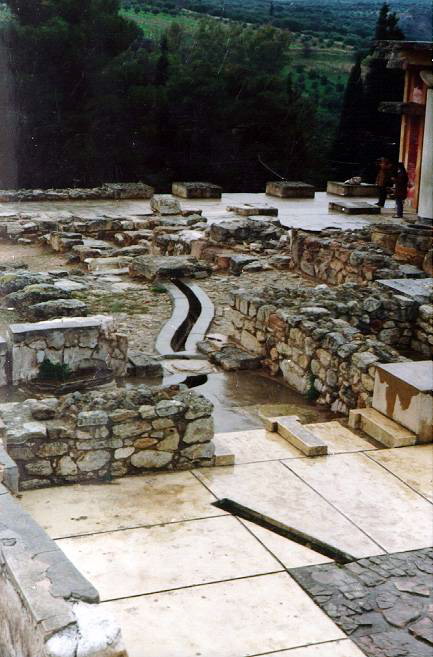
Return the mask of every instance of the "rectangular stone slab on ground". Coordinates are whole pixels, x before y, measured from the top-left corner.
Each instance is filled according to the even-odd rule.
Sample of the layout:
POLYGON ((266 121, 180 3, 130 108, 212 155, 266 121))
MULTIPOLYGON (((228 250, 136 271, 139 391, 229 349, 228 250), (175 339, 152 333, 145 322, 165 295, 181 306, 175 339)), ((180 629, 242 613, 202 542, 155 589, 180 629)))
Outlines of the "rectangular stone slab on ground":
POLYGON ((232 212, 241 216, 255 216, 259 215, 266 216, 278 216, 278 208, 266 205, 256 205, 246 203, 242 205, 230 205, 226 207, 227 211, 232 212))
POLYGON ((303 453, 307 456, 314 456, 323 455, 328 453, 328 446, 323 440, 299 423, 298 418, 288 417, 280 417, 277 421, 277 430, 279 434, 303 453))
POLYGON ((368 408, 354 409, 350 410, 349 415, 349 426, 360 429, 367 434, 383 445, 390 448, 401 447, 416 444, 416 435, 412 433, 380 412, 373 408, 367 407, 368 408))
POLYGON ((362 183, 358 184, 352 184, 335 181, 327 181, 327 193, 343 196, 354 197, 376 197, 378 194, 378 187, 373 184, 362 183))
POLYGON ((366 203, 351 201, 331 201, 328 206, 330 211, 338 212, 346 214, 358 214, 362 215, 375 214, 381 214, 381 208, 377 206, 366 203))
POLYGON ((221 198, 222 192, 222 188, 219 186, 212 183, 202 182, 174 182, 172 185, 172 194, 182 198, 213 199, 217 199, 221 198))
POLYGON ((102 605, 120 621, 129 657, 189 657, 200 654, 206 657, 228 657, 265 654, 308 644, 342 639, 345 635, 336 626, 312 601, 286 572, 276 573, 158 593, 152 595, 106 602, 102 605), (144 634, 145 627, 152 629, 144 634))
POLYGON ((266 195, 276 196, 282 198, 314 198, 315 194, 315 190, 314 186, 308 184, 300 181, 273 181, 266 184, 266 195))

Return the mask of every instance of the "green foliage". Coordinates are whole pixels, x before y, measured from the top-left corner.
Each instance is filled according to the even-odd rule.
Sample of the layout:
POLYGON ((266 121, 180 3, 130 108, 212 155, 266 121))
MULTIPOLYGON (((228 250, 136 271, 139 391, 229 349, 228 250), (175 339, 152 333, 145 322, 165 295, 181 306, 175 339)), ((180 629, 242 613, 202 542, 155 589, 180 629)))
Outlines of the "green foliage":
POLYGON ((54 363, 49 359, 45 358, 42 362, 39 368, 39 379, 41 380, 57 382, 63 382, 69 379, 71 375, 71 371, 68 365, 59 363, 54 363))
POLYGON ((305 397, 310 401, 314 401, 318 398, 320 393, 318 391, 315 387, 314 384, 314 376, 312 372, 310 372, 308 376, 308 386, 305 397))
POLYGON ((160 284, 155 284, 150 287, 151 292, 158 294, 168 293, 167 292, 167 288, 164 286, 160 284))

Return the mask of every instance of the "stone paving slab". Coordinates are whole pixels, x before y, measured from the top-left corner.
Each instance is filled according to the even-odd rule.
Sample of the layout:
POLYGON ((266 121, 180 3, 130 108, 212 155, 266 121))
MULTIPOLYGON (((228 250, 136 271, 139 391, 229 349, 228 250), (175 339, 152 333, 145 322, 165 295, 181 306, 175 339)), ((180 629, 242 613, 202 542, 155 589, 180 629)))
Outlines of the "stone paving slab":
POLYGON ((287 568, 294 568, 309 565, 319 564, 333 562, 331 559, 317 552, 256 524, 243 519, 239 520, 273 555, 277 559, 287 568))
POLYGON ((343 426, 337 421, 308 424, 304 425, 309 430, 323 440, 328 446, 328 451, 330 454, 371 450, 377 449, 374 445, 365 439, 359 436, 347 428, 343 426))
POLYGON ((307 646, 286 651, 273 652, 270 657, 364 657, 364 655, 352 641, 348 640, 341 640, 343 641, 338 641, 307 646))
POLYGON ((229 450, 234 453, 236 464, 292 458, 299 458, 304 456, 301 452, 291 445, 283 438, 277 434, 261 429, 251 430, 230 432, 217 434, 229 450))
POLYGON ((416 491, 433 502, 433 451, 431 445, 419 445, 394 449, 378 450, 372 452, 368 452, 367 456, 375 461, 416 491))
MULTIPOLYGON (((266 462, 238 465, 213 469, 202 469, 195 471, 196 476, 219 498, 228 498, 255 511, 265 518, 285 527, 289 526, 307 534, 357 557, 381 554, 384 550, 320 495, 279 461, 266 462)), ((320 459, 288 459, 285 464, 305 462, 316 462, 320 459)), ((351 482, 346 482, 349 487, 351 482)))
POLYGON ((280 571, 284 568, 242 525, 237 519, 231 516, 220 517, 175 523, 159 526, 126 530, 58 540, 57 544, 82 573, 90 579, 99 592, 102 600, 109 600, 225 580, 280 571))
POLYGON ((52 538, 58 538, 142 526, 147 526, 196 518, 224 515, 224 512, 210 505, 215 499, 189 471, 178 473, 160 473, 142 476, 125 477, 110 484, 84 485, 76 485, 37 490, 23 492, 21 504, 47 532, 52 538))
POLYGON ((205 657, 248 657, 320 642, 342 639, 344 635, 337 627, 309 598, 287 573, 278 573, 218 583, 104 603, 102 606, 111 611, 121 624, 129 657, 190 657, 198 655, 205 657))
POLYGON ((288 468, 296 474, 355 524, 385 550, 389 552, 422 548, 431 545, 433 536, 432 515, 432 505, 406 485, 362 453, 336 455, 314 459, 292 459, 285 462, 288 468))
POLYGON ((290 571, 295 580, 310 594, 313 599, 362 650, 367 657, 431 657, 433 645, 433 549, 428 549, 385 555, 357 561, 342 567, 330 564, 294 569, 290 571))

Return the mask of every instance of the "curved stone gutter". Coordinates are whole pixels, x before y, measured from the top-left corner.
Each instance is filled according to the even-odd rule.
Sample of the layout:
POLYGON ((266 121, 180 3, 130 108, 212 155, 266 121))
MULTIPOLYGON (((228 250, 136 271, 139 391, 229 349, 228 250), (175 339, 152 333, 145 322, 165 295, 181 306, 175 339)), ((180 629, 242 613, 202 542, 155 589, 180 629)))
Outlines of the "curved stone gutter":
POLYGON ((203 358, 196 351, 197 343, 204 339, 206 333, 214 316, 214 305, 203 290, 195 283, 185 279, 179 279, 164 283, 171 298, 173 305, 172 315, 160 331, 155 344, 158 353, 165 358, 203 358))

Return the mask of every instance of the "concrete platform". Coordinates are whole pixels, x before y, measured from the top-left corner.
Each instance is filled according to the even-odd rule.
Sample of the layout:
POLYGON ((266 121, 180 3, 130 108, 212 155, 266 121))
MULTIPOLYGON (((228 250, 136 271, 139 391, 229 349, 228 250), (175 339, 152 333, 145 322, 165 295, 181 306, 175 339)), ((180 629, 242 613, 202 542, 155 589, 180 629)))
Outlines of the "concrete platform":
POLYGON ((418 442, 431 442, 433 438, 433 360, 385 364, 381 364, 376 367, 373 397, 373 408, 395 421, 416 435, 418 442))
POLYGON ((358 184, 348 184, 343 182, 333 181, 327 181, 327 194, 334 194, 339 196, 354 197, 378 197, 378 189, 377 185, 364 183, 358 184))
POLYGON ((357 201, 331 201, 329 204, 329 211, 338 212, 346 214, 373 215, 381 214, 381 208, 377 206, 357 201))

